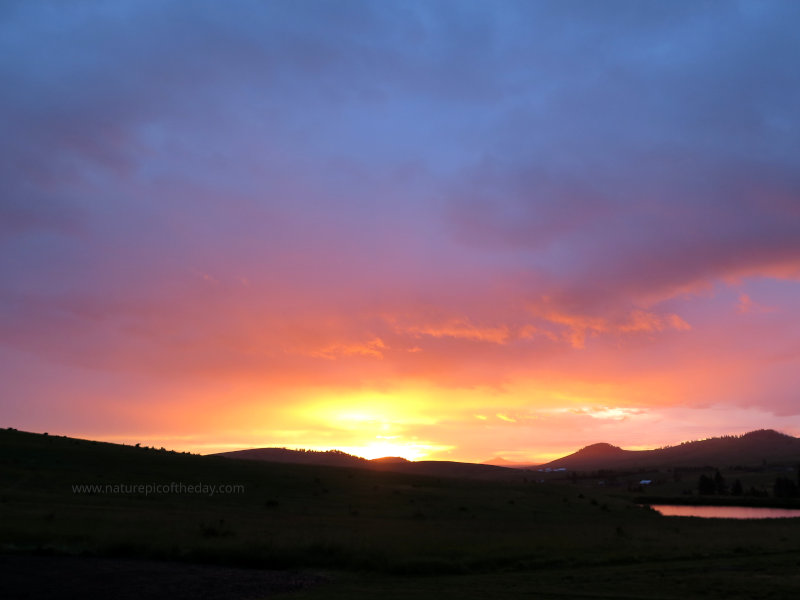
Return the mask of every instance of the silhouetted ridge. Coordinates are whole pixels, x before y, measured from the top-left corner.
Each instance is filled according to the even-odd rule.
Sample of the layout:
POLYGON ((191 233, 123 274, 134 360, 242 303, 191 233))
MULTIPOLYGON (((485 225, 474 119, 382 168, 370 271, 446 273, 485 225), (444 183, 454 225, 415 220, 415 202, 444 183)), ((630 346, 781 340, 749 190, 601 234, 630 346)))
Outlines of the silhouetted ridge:
POLYGON ((292 450, 284 448, 261 448, 219 453, 215 456, 247 460, 255 460, 273 462, 308 464, 336 466, 362 466, 369 463, 366 459, 348 454, 338 450, 321 451, 305 450, 292 450))
POLYGON ((626 452, 622 448, 606 443, 597 443, 585 447, 573 454, 573 456, 586 456, 584 457, 593 456, 593 457, 600 456, 616 456, 620 454, 624 454, 626 452))
POLYGON ((365 468, 376 470, 410 473, 436 476, 499 480, 515 479, 521 475, 518 470, 499 466, 443 461, 410 461, 401 457, 385 457, 371 460, 347 454, 337 450, 324 451, 292 450, 281 448, 262 448, 219 453, 214 455, 226 458, 248 460, 288 463, 310 464, 332 466, 365 468))
POLYGON ((749 432, 741 436, 741 439, 767 441, 789 441, 797 439, 791 436, 772 429, 761 429, 755 431, 749 432))
POLYGON ((501 457, 496 457, 486 461, 484 461, 481 464, 498 466, 517 467, 524 466, 519 463, 505 459, 501 457))
POLYGON ((372 459, 369 461, 374 464, 384 464, 407 463, 411 461, 402 457, 393 457, 384 457, 372 459))
POLYGON ((769 429, 761 429, 741 435, 731 435, 698 440, 652 450, 629 451, 606 443, 590 445, 572 454, 548 463, 544 467, 583 471, 600 470, 615 470, 670 467, 695 467, 710 466, 725 467, 796 463, 800 457, 800 439, 769 429))

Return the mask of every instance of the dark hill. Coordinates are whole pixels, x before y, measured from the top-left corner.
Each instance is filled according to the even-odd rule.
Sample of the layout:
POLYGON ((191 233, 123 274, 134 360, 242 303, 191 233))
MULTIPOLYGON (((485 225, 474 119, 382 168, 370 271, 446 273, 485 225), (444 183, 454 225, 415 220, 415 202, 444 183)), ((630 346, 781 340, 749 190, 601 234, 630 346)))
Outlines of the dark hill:
POLYGON ((713 466, 721 467, 744 466, 759 466, 765 464, 785 464, 790 465, 800 462, 800 439, 771 430, 759 430, 739 436, 727 436, 683 443, 675 446, 652 450, 636 451, 625 450, 608 444, 594 444, 575 453, 548 463, 541 467, 585 471, 606 469, 613 470, 670 467, 690 467, 713 466))
POLYGON ((565 468, 569 470, 594 470, 608 468, 604 465, 611 464, 616 464, 620 462, 624 462, 635 453, 607 443, 597 443, 585 447, 572 454, 543 465, 539 468, 565 468))
POLYGON ((606 443, 597 443, 586 447, 585 447, 571 456, 578 456, 576 457, 589 458, 618 457, 625 454, 625 451, 619 447, 606 443))
POLYGON ((401 457, 386 457, 369 460, 334 450, 322 452, 317 451, 292 450, 281 448, 262 448, 220 453, 212 455, 226 458, 298 464, 353 467, 384 471, 441 477, 454 477, 459 478, 497 480, 517 479, 521 477, 520 470, 500 466, 446 461, 409 461, 401 457))
POLYGON ((454 478, 493 480, 508 480, 519 481, 524 477, 523 472, 519 469, 484 464, 466 463, 447 461, 407 461, 403 463, 377 464, 371 461, 370 469, 381 470, 419 475, 454 478))
POLYGON ((526 469, 535 468, 536 465, 529 462, 517 462, 508 460, 501 457, 496 457, 489 460, 485 461, 479 464, 489 465, 500 466, 518 469, 526 469))
POLYGON ((410 461, 402 457, 383 457, 381 458, 371 459, 370 461, 373 465, 378 464, 388 465, 389 464, 406 463, 410 461))
POLYGON ((336 450, 325 451, 293 450, 282 448, 259 448, 219 453, 211 455, 227 458, 298 464, 307 464, 333 466, 363 467, 368 465, 369 460, 336 450))

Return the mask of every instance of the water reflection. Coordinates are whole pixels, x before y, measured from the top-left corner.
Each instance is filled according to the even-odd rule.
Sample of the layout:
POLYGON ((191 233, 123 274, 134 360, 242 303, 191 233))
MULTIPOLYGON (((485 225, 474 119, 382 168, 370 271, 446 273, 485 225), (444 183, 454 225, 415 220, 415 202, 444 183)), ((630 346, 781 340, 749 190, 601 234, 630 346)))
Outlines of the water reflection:
POLYGON ((728 506, 699 506, 677 505, 649 505, 664 516, 683 516, 707 518, 750 519, 789 518, 800 518, 800 509, 764 508, 728 506))

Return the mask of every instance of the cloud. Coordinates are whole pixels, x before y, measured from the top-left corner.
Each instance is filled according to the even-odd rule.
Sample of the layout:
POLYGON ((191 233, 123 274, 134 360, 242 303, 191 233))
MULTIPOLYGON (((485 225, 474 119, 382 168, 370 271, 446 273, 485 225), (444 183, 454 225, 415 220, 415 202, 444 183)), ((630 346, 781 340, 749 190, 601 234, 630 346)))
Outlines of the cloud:
POLYGON ((415 337, 428 336, 435 338, 451 338, 486 342, 498 344, 503 344, 507 342, 510 336, 508 328, 504 326, 496 327, 488 327, 476 326, 467 319, 452 318, 445 321, 430 325, 417 324, 399 325, 392 318, 394 329, 399 333, 415 337))
POLYGON ((382 350, 386 347, 380 338, 375 338, 363 344, 349 344, 351 345, 337 344, 327 346, 322 349, 314 351, 310 355, 315 357, 319 357, 332 360, 342 356, 366 356, 380 359, 383 358, 382 350))
POLYGON ((535 406, 579 386, 587 394, 582 406, 736 405, 791 414, 791 370, 797 367, 796 329, 800 267, 800 150, 796 106, 800 104, 796 4, 668 3, 481 3, 269 2, 156 2, 131 0, 66 7, 58 3, 3 2, 0 30, 3 130, 0 140, 0 339, 17 366, 3 373, 34 407, 53 405, 35 379, 74 384, 82 373, 88 393, 101 405, 116 377, 135 396, 167 398, 153 390, 236 381, 272 407, 326 390, 402 389, 407 382, 431 386, 458 404, 469 389, 509 397, 506 405, 470 406, 468 415, 517 415, 525 401, 535 406))
POLYGON ((622 421, 639 416, 648 416, 648 411, 642 409, 618 407, 594 407, 590 408, 579 408, 570 410, 573 414, 589 416, 594 419, 622 421))
POLYGON ((569 314, 556 307, 548 306, 549 302, 545 302, 543 307, 533 306, 531 309, 533 313, 550 323, 568 328, 563 337, 569 340, 574 348, 584 348, 587 335, 594 335, 612 333, 619 335, 627 334, 646 333, 652 334, 669 330, 687 331, 691 330, 691 326, 677 314, 659 315, 641 310, 633 310, 621 317, 614 319, 587 316, 578 314, 569 314))

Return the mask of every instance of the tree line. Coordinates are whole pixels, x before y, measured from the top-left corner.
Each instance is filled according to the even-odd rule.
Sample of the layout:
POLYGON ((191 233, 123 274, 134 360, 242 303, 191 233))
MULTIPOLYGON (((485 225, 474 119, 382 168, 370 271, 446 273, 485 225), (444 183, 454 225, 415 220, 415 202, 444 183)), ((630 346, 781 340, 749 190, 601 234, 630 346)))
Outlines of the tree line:
MULTIPOLYGON (((745 490, 740 480, 736 478, 730 486, 718 469, 713 477, 703 473, 699 478, 697 487, 699 495, 722 495, 764 497, 769 496, 769 492, 757 489, 753 486, 745 490)), ((800 498, 800 469, 798 469, 798 480, 796 481, 788 477, 776 477, 772 487, 772 497, 777 498, 800 498)))

